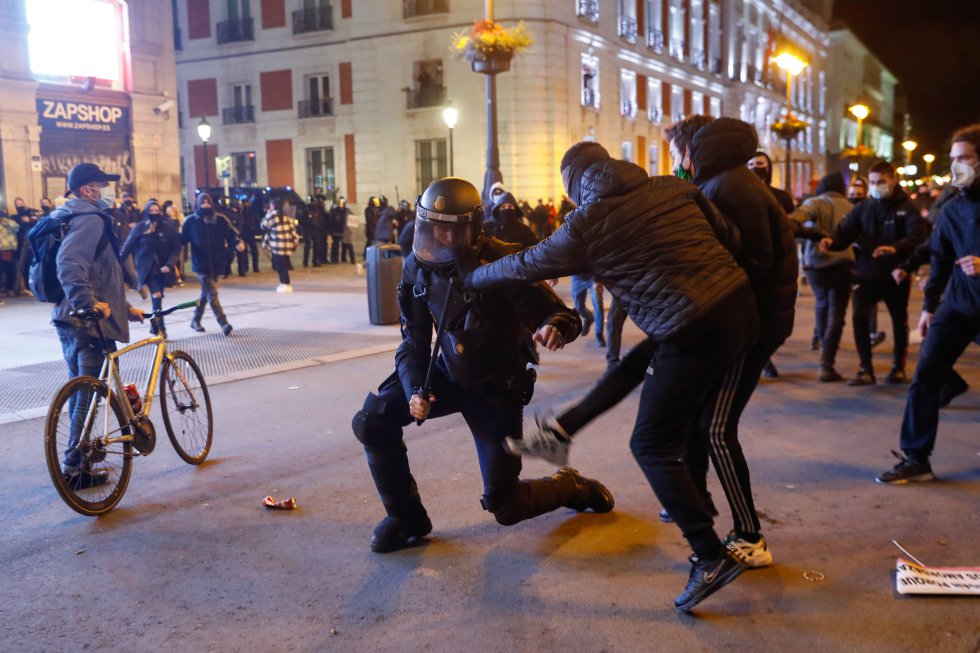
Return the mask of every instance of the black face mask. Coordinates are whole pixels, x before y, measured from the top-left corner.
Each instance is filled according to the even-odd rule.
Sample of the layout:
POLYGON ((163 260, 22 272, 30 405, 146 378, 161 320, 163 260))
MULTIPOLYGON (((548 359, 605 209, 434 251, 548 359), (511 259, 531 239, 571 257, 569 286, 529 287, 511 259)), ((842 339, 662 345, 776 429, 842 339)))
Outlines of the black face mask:
POLYGON ((156 221, 160 219, 161 215, 160 213, 148 213, 147 215, 150 221, 156 221))
POLYGON ((18 206, 17 208, 16 206, 17 214, 20 215, 25 215, 27 212, 27 208, 24 206, 18 206))
POLYGON ((849 197, 851 198, 847 198, 849 202, 856 205, 865 199, 866 198, 858 197, 849 197))
POLYGON ((503 221, 507 221, 512 219, 516 220, 520 218, 522 214, 518 210, 514 209, 506 209, 498 212, 498 217, 503 221))
POLYGON ((209 207, 203 207, 203 206, 197 210, 198 214, 203 217, 210 217, 213 213, 213 208, 209 207))
POLYGON ((751 169, 753 173, 760 178, 763 182, 767 183, 770 174, 768 168, 756 167, 751 169))

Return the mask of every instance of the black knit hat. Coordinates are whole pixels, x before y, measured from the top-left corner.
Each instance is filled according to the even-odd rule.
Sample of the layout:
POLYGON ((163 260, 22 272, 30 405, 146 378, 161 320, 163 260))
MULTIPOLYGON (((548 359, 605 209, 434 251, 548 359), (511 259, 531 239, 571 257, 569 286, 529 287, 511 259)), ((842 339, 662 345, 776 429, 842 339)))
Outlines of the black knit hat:
POLYGON ((611 158, 607 150, 596 142, 583 141, 573 145, 564 155, 559 168, 568 181, 567 191, 570 199, 577 205, 581 205, 580 188, 581 177, 589 167, 595 163, 605 161, 611 158), (569 173, 564 175, 565 170, 570 168, 569 173))

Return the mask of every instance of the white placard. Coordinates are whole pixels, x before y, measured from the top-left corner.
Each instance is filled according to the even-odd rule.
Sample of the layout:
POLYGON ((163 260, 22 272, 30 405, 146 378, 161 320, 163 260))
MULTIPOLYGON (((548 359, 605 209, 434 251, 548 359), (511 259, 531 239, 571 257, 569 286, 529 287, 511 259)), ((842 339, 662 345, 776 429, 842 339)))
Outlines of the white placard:
POLYGON ((896 564, 896 589, 901 594, 931 594, 954 595, 971 595, 980 596, 980 567, 966 568, 950 568, 926 567, 902 558, 898 558, 896 564))

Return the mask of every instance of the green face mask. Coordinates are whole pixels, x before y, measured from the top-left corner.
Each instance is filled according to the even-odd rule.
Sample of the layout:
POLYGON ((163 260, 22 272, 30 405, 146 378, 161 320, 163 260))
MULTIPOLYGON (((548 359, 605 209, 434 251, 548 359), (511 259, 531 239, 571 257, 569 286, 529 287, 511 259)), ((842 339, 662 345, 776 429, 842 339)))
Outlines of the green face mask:
POLYGON ((686 181, 691 181, 692 176, 689 172, 685 170, 680 166, 678 165, 675 170, 675 175, 679 178, 686 181))

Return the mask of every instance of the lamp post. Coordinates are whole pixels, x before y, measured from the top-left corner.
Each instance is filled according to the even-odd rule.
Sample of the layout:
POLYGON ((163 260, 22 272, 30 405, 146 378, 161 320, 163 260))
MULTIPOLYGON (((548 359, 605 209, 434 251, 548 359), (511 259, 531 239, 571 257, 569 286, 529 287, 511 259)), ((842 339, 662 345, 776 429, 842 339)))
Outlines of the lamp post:
POLYGON ((197 127, 197 131, 199 136, 203 142, 203 161, 205 176, 205 185, 206 193, 210 186, 208 156, 208 143, 211 133, 211 127, 206 118, 202 118, 197 127))
POLYGON ((454 158, 453 131, 458 119, 458 110, 449 103, 447 107, 443 110, 443 119, 449 130, 449 175, 454 177, 454 158))
POLYGON ((855 148, 859 150, 862 145, 862 132, 863 120, 867 118, 870 113, 869 108, 865 105, 861 104, 857 104, 849 107, 848 111, 857 118, 857 135, 855 148))
POLYGON ((786 51, 771 59, 779 68, 785 71, 787 76, 786 91, 786 117, 772 126, 773 132, 785 141, 786 156, 785 171, 785 190, 792 195, 791 156, 792 140, 810 124, 796 118, 792 111, 792 83, 793 77, 800 74, 806 68, 808 64, 795 56, 786 51))
POLYGON ((911 164, 911 160, 912 152, 917 148, 918 144, 917 142, 910 140, 906 140, 901 144, 903 148, 906 152, 906 169, 908 169, 911 164))
POLYGON ((923 159, 926 164, 926 177, 931 179, 931 168, 932 164, 935 160, 935 156, 931 153, 923 154, 923 159))

